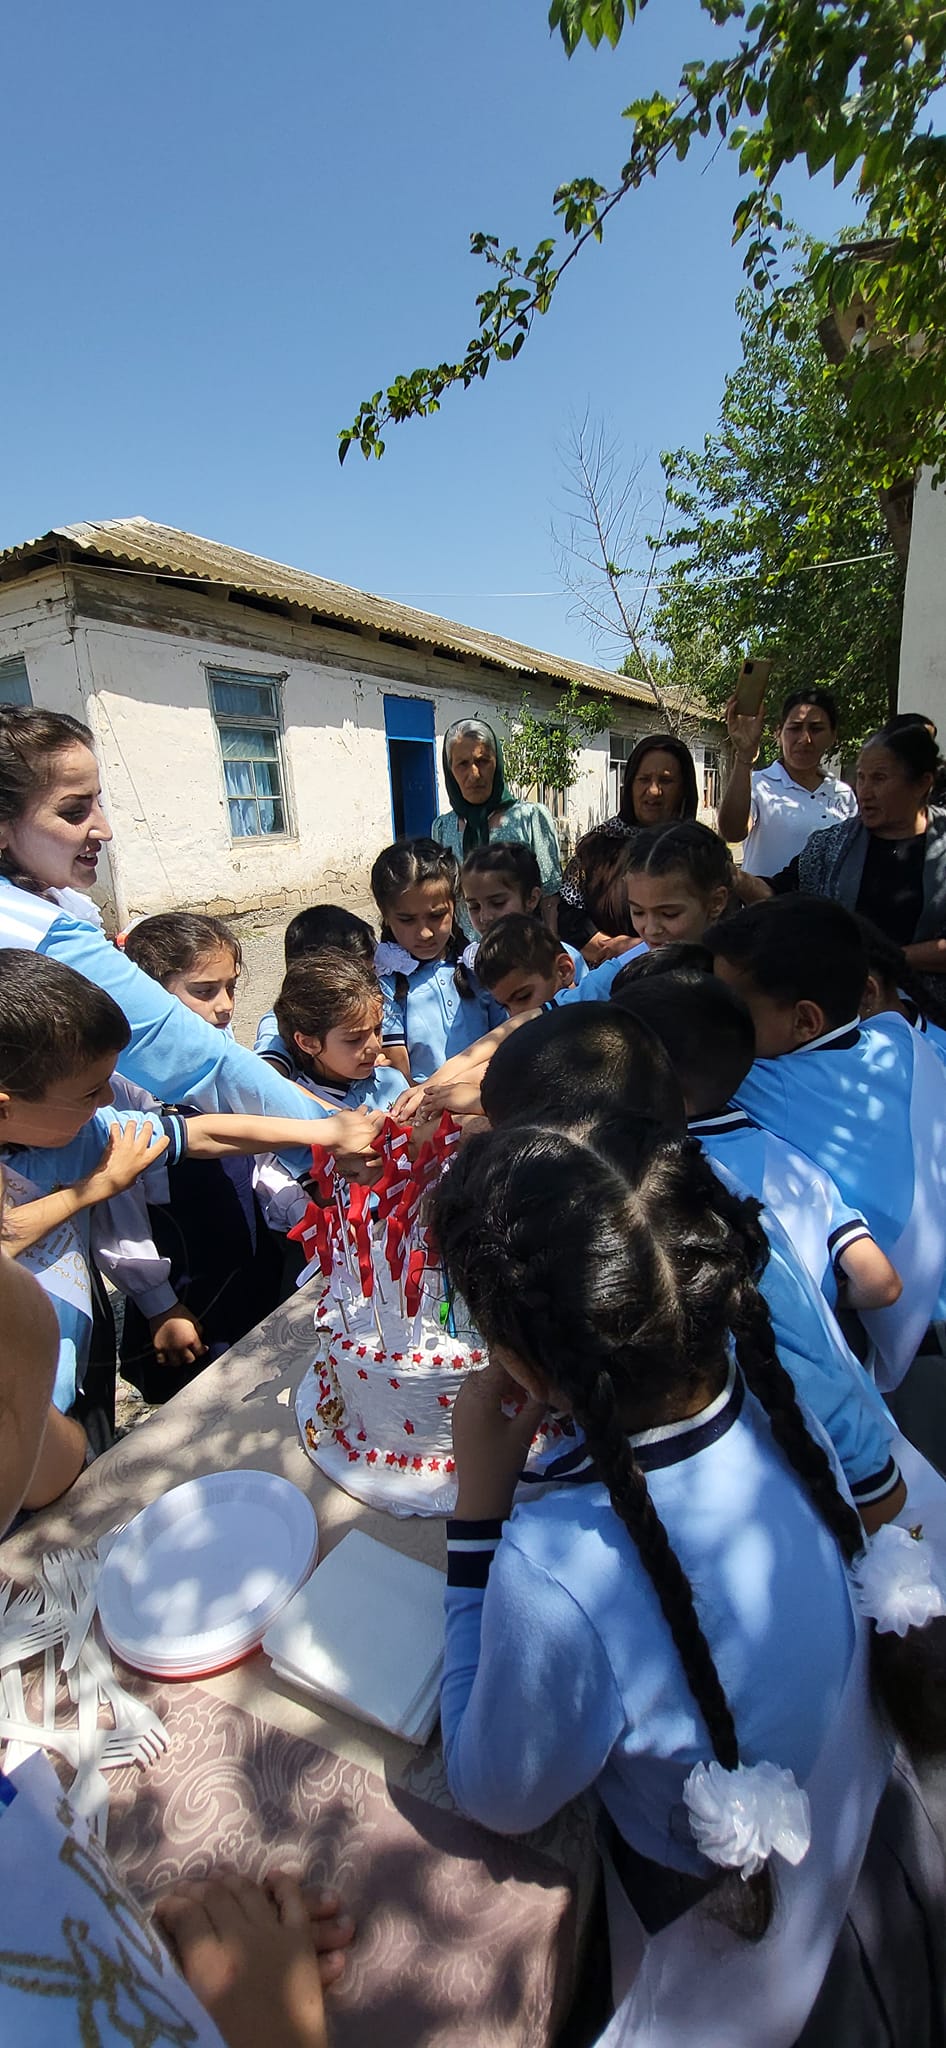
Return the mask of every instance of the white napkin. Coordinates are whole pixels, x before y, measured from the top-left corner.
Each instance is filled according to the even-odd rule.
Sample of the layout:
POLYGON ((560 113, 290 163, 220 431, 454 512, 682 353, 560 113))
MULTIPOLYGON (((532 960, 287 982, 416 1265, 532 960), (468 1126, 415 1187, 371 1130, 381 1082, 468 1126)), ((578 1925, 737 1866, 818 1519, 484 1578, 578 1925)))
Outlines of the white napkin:
POLYGON ((279 1674, 331 1705, 416 1743, 425 1742, 436 1719, 444 1640, 444 1574, 356 1531, 350 1531, 289 1603, 263 1636, 263 1647, 279 1674))

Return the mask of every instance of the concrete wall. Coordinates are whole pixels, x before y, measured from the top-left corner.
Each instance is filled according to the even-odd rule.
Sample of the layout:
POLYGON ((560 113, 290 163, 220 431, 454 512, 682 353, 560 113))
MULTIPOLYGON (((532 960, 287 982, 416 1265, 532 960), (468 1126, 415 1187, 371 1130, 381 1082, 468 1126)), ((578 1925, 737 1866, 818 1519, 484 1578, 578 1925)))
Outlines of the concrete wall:
POLYGON ((941 741, 946 735, 946 488, 932 489, 928 472, 923 472, 916 488, 905 591, 898 694, 899 709, 927 711, 938 725, 941 741))

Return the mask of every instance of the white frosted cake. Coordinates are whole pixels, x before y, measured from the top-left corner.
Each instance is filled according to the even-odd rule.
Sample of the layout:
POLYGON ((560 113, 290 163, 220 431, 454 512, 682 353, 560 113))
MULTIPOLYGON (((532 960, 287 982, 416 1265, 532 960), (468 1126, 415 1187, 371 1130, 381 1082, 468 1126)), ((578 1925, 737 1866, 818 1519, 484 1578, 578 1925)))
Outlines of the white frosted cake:
MULTIPOLYGON (((470 1325, 465 1305, 444 1300, 444 1274, 418 1217, 422 1196, 442 1173, 451 1140, 448 1116, 441 1126, 442 1145, 430 1142, 413 1166, 406 1159, 406 1140, 394 1129, 380 1148, 387 1177, 368 1205, 364 1190, 350 1190, 346 1207, 337 1179, 324 1172, 321 1185, 322 1200, 298 1231, 313 1266, 318 1259, 324 1287, 315 1318, 317 1345, 313 1361, 296 1393, 296 1416, 307 1453, 324 1472, 360 1500, 403 1514, 450 1514, 457 1496, 452 1437, 452 1407, 465 1376, 487 1365, 486 1345, 470 1325)), ((552 1420, 539 1431, 533 1451, 546 1458, 562 1431, 552 1420)))
POLYGON ((327 1292, 317 1310, 316 1329, 319 1342, 313 1369, 318 1390, 314 1416, 305 1434, 313 1449, 312 1437, 330 1435, 352 1466, 360 1462, 369 1470, 379 1466, 395 1477, 405 1474, 434 1480, 437 1488, 453 1473, 452 1438, 452 1406, 464 1374, 487 1363, 485 1350, 479 1340, 451 1335, 431 1306, 410 1321, 375 1296, 371 1301, 357 1297, 343 1308, 327 1292))

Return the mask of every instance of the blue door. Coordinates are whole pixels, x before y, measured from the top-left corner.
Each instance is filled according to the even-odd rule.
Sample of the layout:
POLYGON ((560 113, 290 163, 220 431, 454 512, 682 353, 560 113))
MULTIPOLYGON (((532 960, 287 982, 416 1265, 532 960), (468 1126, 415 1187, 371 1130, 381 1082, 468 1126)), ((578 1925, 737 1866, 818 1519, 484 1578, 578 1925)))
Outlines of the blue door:
POLYGON ((393 827, 395 837, 414 837, 428 834, 437 809, 434 707, 427 699, 385 696, 383 700, 393 827))

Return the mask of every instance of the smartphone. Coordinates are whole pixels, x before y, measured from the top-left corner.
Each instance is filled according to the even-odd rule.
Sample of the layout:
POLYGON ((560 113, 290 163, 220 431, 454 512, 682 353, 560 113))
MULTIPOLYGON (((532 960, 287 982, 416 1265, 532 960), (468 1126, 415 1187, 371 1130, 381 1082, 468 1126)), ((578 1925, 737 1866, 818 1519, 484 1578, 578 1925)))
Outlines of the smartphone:
POLYGON ((744 660, 738 677, 735 694, 737 712, 744 716, 756 716, 761 709, 773 664, 771 658, 759 657, 744 660))

